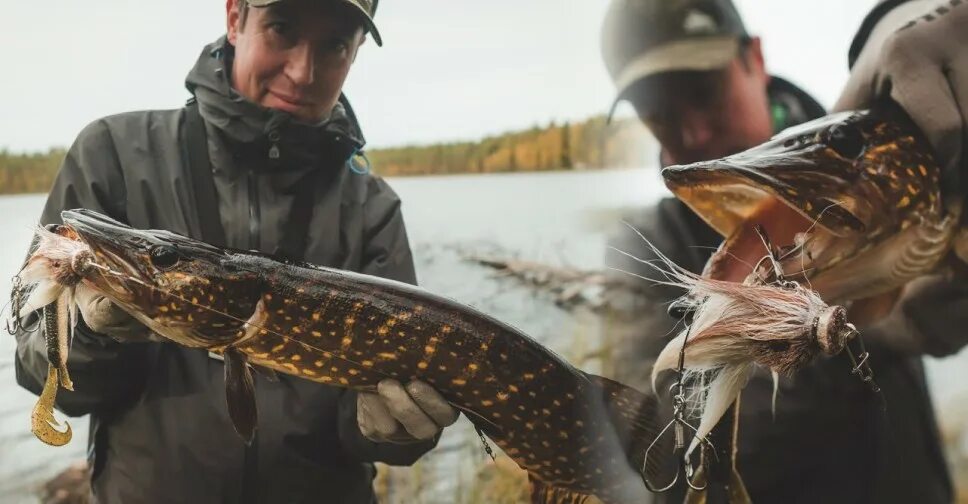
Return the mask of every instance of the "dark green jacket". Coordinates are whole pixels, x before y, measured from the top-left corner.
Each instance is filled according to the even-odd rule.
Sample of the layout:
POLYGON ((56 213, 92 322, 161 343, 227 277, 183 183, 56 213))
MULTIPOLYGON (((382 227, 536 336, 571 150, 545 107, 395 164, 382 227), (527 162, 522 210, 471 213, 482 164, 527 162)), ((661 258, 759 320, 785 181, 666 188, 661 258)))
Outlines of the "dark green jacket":
MULTIPOLYGON (((374 444, 361 436, 356 421, 356 393, 286 376, 273 383, 257 375, 258 430, 256 442, 248 449, 235 432, 226 410, 222 362, 210 358, 206 352, 164 343, 121 344, 80 326, 68 362, 76 391, 59 391, 57 407, 69 416, 91 414, 89 452, 93 490, 98 503, 178 502, 365 503, 373 502, 374 461, 409 465, 434 446, 434 442, 409 445, 374 444)), ((205 122, 220 216, 229 247, 274 252, 288 220, 297 188, 312 184, 313 204, 304 254, 309 262, 415 283, 415 274, 398 197, 381 178, 351 172, 346 162, 363 144, 363 138, 345 98, 324 125, 303 125, 238 98, 228 84, 231 50, 222 40, 206 48, 187 79, 205 122), (276 161, 267 155, 274 146, 281 153, 276 161)), ((81 132, 65 159, 40 219, 42 223, 58 223, 60 210, 82 207, 100 211, 135 227, 165 229, 201 239, 198 193, 187 170, 183 140, 185 109, 125 113, 95 121, 81 132)), ((18 333, 17 382, 35 393, 40 392, 47 368, 42 331, 18 333)))
MULTIPOLYGON (((780 378, 775 417, 772 411, 773 384, 769 373, 759 369, 743 392, 741 404, 738 467, 754 503, 950 503, 952 496, 941 450, 921 360, 869 344, 873 371, 888 403, 888 415, 882 414, 872 393, 852 374, 845 356, 818 360, 791 378, 780 378)), ((634 295, 622 297, 624 304, 612 314, 607 328, 615 346, 616 377, 649 390, 652 364, 664 346, 681 328, 667 312, 667 304, 684 293, 680 290, 625 276, 634 295)), ((698 274, 722 239, 679 200, 668 197, 652 207, 631 212, 624 218, 674 263, 698 274)), ((776 129, 811 119, 824 112, 807 95, 780 80, 769 89, 772 105, 799 100, 806 114, 779 114, 790 119, 776 129)), ((616 231, 610 245, 647 261, 657 258, 639 237, 626 228, 616 231)), ((658 278, 654 269, 616 253, 609 253, 607 263, 614 268, 650 278, 658 278)), ((685 490, 681 487, 658 498, 660 502, 681 503, 685 490)), ((669 405, 666 383, 657 387, 669 405)))

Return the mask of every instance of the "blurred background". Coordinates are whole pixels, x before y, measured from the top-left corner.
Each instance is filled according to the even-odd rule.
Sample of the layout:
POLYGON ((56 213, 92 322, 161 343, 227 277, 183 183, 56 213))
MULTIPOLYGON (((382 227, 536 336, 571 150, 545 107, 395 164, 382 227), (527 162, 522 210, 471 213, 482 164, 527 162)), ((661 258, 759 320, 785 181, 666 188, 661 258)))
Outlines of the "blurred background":
MULTIPOLYGON (((374 170, 387 178, 401 197, 422 286, 476 307, 527 332, 587 371, 608 373, 610 347, 597 328, 604 299, 599 273, 604 269, 605 233, 622 208, 645 205, 666 194, 657 174, 658 146, 625 105, 610 126, 604 119, 614 93, 599 54, 600 25, 608 3, 604 0, 494 0, 487 2, 442 2, 438 0, 383 0, 376 16, 386 45, 365 44, 345 89, 361 120, 374 170)), ((9 278, 19 266, 52 179, 67 147, 84 125, 102 116, 131 110, 180 107, 188 97, 183 80, 202 48, 225 32, 224 2, 181 0, 154 2, 48 0, 44 2, 7 2, 0 20, 0 58, 6 70, 0 84, 0 217, 0 292, 9 292, 9 278)), ((762 37, 768 71, 797 83, 829 108, 847 77, 846 47, 873 0, 816 0, 807 4, 791 0, 736 0, 750 33, 762 37)), ((519 502, 526 496, 523 474, 505 458, 491 463, 468 421, 448 430, 438 448, 413 468, 382 468, 376 484, 383 502, 519 502)), ((30 410, 36 398, 15 385, 12 337, 0 337, 0 502, 37 502, 46 482, 86 456, 86 420, 70 419, 76 435, 66 448, 49 448, 29 433, 30 410)), ((968 487, 968 353, 929 362, 929 376, 953 472, 963 491, 968 487)))

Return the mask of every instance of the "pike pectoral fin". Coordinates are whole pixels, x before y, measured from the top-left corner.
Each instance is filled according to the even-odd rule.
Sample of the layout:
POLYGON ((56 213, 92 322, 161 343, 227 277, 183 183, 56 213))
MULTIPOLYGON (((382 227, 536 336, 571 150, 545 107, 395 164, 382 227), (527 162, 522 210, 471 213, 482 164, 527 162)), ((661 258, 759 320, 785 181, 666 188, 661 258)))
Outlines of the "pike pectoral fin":
POLYGON ((251 443, 257 427, 257 409, 253 379, 250 368, 247 364, 245 355, 238 350, 230 348, 224 351, 226 396, 228 411, 237 432, 247 444, 251 443))
POLYGON ((54 446, 62 446, 68 443, 72 437, 72 430, 69 424, 64 423, 65 431, 59 431, 60 423, 55 420, 53 413, 54 403, 59 382, 58 371, 53 365, 49 365, 47 378, 44 387, 37 403, 33 409, 31 416, 31 431, 44 443, 54 446))
POLYGON ((589 501, 589 496, 564 489, 547 485, 539 481, 529 474, 530 491, 532 504, 584 504, 589 501))

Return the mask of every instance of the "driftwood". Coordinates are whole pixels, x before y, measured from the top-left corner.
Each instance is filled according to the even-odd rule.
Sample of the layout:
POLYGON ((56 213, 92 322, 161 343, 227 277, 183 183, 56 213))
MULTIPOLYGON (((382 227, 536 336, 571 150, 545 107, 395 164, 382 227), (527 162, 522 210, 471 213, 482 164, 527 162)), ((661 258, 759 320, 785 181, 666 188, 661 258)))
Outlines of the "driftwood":
POLYGON ((608 276, 604 272, 583 270, 562 266, 553 266, 537 262, 464 253, 464 259, 496 270, 500 276, 514 278, 553 296, 555 303, 562 308, 571 309, 582 307, 598 310, 608 306, 610 294, 614 289, 622 288, 623 284, 608 276))

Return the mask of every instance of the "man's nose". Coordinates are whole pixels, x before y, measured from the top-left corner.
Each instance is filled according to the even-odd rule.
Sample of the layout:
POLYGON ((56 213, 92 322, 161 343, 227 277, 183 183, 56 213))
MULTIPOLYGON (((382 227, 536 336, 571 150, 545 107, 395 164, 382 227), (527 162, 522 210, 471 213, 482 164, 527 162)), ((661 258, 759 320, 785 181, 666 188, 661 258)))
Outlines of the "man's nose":
POLYGON ((298 86, 306 86, 313 83, 315 76, 315 54, 312 45, 308 43, 303 43, 294 47, 290 50, 285 72, 287 77, 298 86))

